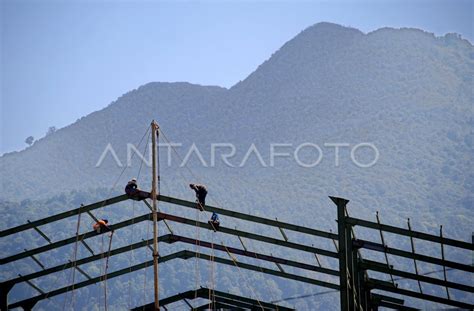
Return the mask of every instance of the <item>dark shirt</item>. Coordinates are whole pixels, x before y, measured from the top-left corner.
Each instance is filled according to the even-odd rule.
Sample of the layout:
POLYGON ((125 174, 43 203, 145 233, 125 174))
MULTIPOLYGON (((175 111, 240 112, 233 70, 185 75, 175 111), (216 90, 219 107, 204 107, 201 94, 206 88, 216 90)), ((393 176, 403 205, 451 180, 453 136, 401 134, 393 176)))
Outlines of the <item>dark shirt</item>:
POLYGON ((132 193, 136 191, 137 187, 138 188, 136 183, 131 181, 129 182, 128 183, 125 188, 125 191, 128 195, 128 193, 132 193))
POLYGON ((195 184, 194 186, 193 184, 193 189, 197 192, 195 193, 202 194, 207 194, 207 188, 203 185, 199 184, 195 184))

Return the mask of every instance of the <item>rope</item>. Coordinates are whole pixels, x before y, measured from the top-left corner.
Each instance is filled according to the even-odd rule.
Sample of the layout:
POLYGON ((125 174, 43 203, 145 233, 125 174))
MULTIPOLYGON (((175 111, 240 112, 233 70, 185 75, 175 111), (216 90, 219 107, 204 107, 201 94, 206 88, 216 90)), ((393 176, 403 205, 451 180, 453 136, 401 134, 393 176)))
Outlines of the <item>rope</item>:
POLYGON ((111 231, 111 232, 108 249, 105 266, 104 279, 104 305, 105 311, 107 311, 107 274, 108 266, 110 255, 111 250, 114 231, 111 231))
POLYGON ((197 294, 198 286, 200 282, 200 269, 199 265, 200 251, 200 223, 200 212, 197 208, 196 211, 196 247, 195 268, 195 295, 194 299, 197 299, 197 294))
MULTIPOLYGON (((101 261, 103 261, 104 257, 104 235, 101 235, 101 261)), ((101 308, 100 309, 101 302, 101 295, 99 291, 97 292, 99 304, 99 311, 101 308)), ((100 269, 101 275, 104 275, 103 265, 102 267, 101 265, 100 269)), ((100 286, 103 287, 103 282, 100 282, 100 286)), ((105 265, 104 266, 105 268, 105 265)))
MULTIPOLYGON (((198 286, 201 280, 200 279, 200 242, 199 244, 200 238, 200 213, 199 209, 196 209, 196 218, 195 216, 196 222, 196 241, 195 254, 196 252, 195 261, 195 292, 194 299, 197 299, 198 286)), ((160 127, 160 131, 164 139, 171 147, 173 151, 181 161, 192 177, 199 182, 200 180, 192 171, 187 165, 187 163, 184 163, 183 159, 171 143, 171 142, 160 127)), ((179 173, 186 183, 186 179, 182 173, 178 170, 179 173)), ((203 208, 204 211, 204 205, 203 208)))
MULTIPOLYGON (((146 289, 147 285, 147 275, 146 270, 148 267, 148 260, 145 264, 144 273, 144 299, 143 304, 144 306, 147 302, 147 293, 146 289)), ((146 241, 147 241, 146 246, 147 250, 149 247, 149 243, 150 227, 150 223, 148 220, 147 224, 147 228, 146 241)))
MULTIPOLYGON (((128 290, 129 292, 129 306, 128 304, 129 309, 131 309, 132 303, 132 291, 131 280, 132 278, 130 273, 129 275, 128 290)), ((131 269, 133 258, 134 260, 134 251, 130 245, 129 267, 129 269, 131 269)), ((132 232, 130 238, 130 242, 129 244, 131 245, 134 239, 134 220, 132 223, 131 229, 132 227, 132 232)), ((137 176, 137 181, 139 180, 144 161, 142 158, 140 165, 137 176)), ((132 219, 136 218, 135 217, 135 213, 136 201, 133 201, 132 206, 132 219)), ((143 154, 145 155, 148 147, 148 142, 150 138, 150 133, 148 133, 148 136, 146 141, 144 150, 143 154)))
MULTIPOLYGON (((107 197, 109 197, 112 193, 112 192, 117 186, 117 185, 125 171, 128 167, 126 164, 117 178, 114 182, 112 188, 110 188, 107 197)), ((144 133, 139 142, 137 146, 137 150, 140 147, 143 140, 148 133, 150 129, 147 125, 147 127, 145 133, 144 133)), ((99 207, 97 214, 98 212, 99 217, 96 218, 100 218, 100 215, 102 215, 102 207, 103 207, 102 205, 100 209, 99 207)), ((130 161, 133 159, 136 153, 133 153, 130 159, 130 161)))
MULTIPOLYGON (((128 309, 131 309, 132 303, 132 285, 131 287, 132 282, 132 278, 131 273, 129 273, 128 284, 128 297, 129 295, 128 304, 128 309)), ((134 257, 134 251, 132 247, 133 246, 130 246, 129 257, 129 272, 131 272, 131 268, 134 257)), ((129 244, 132 245, 134 238, 134 225, 133 227, 134 222, 132 222, 132 230, 129 241, 129 244)), ((136 201, 133 201, 132 206, 132 219, 136 218, 135 217, 135 213, 136 201)))
POLYGON ((215 264, 214 259, 215 255, 214 248, 214 234, 212 234, 212 245, 211 243, 212 248, 211 255, 211 259, 210 263, 211 267, 210 272, 211 270, 211 277, 210 275, 211 280, 211 284, 209 292, 209 300, 210 302, 209 309, 214 310, 215 306, 215 298, 214 294, 215 284, 215 270, 214 272, 215 264))
MULTIPOLYGON (((223 246, 231 259, 236 267, 237 267, 239 272, 241 276, 243 275, 247 286, 250 292, 253 293, 255 293, 254 292, 253 288, 249 285, 250 283, 246 275, 242 273, 241 269, 238 264, 237 260, 230 252, 226 246, 222 243, 221 245, 223 246)), ((260 301, 256 296, 255 298, 256 300, 262 310, 263 311, 264 311, 264 307, 262 305, 260 301)), ((250 296, 252 299, 252 294, 250 296)))
MULTIPOLYGON (((108 260, 110 252, 110 248, 107 256, 105 266, 106 264, 106 268, 104 272, 105 281, 104 284, 104 294, 105 298, 104 305, 106 311, 107 309, 107 295, 106 278, 107 278, 106 274, 108 266, 108 260)), ((119 175, 114 182, 112 187, 109 189, 108 196, 110 196, 112 192, 117 186, 117 185, 124 173, 128 167, 129 166, 125 166, 121 171, 119 175)), ((144 133, 139 142, 137 146, 138 149, 141 145, 144 139, 149 132, 150 128, 147 126, 145 133, 144 133)), ((104 243, 103 234, 102 237, 102 241, 101 252, 103 255, 104 251, 104 243)), ((101 207, 98 211, 98 217, 100 220, 102 213, 102 209, 101 207)), ((130 159, 131 161, 134 157, 136 153, 133 153, 130 159)), ((102 261, 104 259, 104 255, 101 256, 102 261)), ((143 161, 142 159, 140 166, 142 165, 143 161)), ((111 242, 112 238, 110 241, 110 247, 111 245, 112 240, 111 242)), ((100 302, 100 297, 99 300, 100 302)))
MULTIPOLYGON (((75 261, 76 261, 77 257, 77 251, 79 242, 82 242, 85 236, 79 239, 78 235, 78 231, 76 234, 76 238, 74 254, 74 263, 72 267, 74 269, 71 271, 74 275, 75 268, 77 264, 75 261)), ((113 185, 110 189, 108 193, 108 196, 110 196, 112 192, 116 187, 127 167, 128 166, 125 166, 118 177, 115 181, 113 185)), ((148 133, 150 128, 147 126, 146 130, 139 142, 136 148, 140 147, 142 142, 144 138, 148 133)), ((62 268, 62 269, 57 272, 62 272, 67 269, 67 267, 69 263, 65 263, 62 268)), ((63 307, 63 311, 65 308, 68 300, 67 299, 67 294, 69 293, 66 293, 65 301, 63 307)), ((59 279, 59 274, 56 274, 54 283, 56 283, 59 279)), ((102 207, 97 210, 99 214, 103 211, 100 209, 104 206, 100 206, 102 207)), ((131 160, 136 155, 134 154, 132 154, 131 160)), ((80 220, 81 213, 77 214, 80 220)), ((49 294, 50 293, 46 294, 45 298, 48 298, 49 294)), ((15 263, 13 263, 15 270, 19 270, 15 267, 15 263)), ((102 245, 101 251, 103 254, 103 247, 102 245)), ((70 274, 69 279, 70 280, 71 279, 71 275, 70 274)), ((74 294, 74 289, 71 293, 74 294)), ((73 282, 73 288, 75 284, 73 282)), ((79 223, 78 226, 79 228, 79 223)))
MULTIPOLYGON (((80 209, 79 209, 77 225, 76 230, 76 239, 72 259, 73 257, 73 265, 69 280, 67 281, 70 281, 71 277, 71 273, 72 275, 72 286, 71 297, 71 301, 72 309, 74 306, 74 288, 76 264, 77 255, 79 238, 79 234, 81 217, 80 209)), ((64 310, 67 302, 67 296, 66 294, 65 301, 63 306, 63 310, 64 310)), ((82 205, 79 207, 82 208, 82 205)))
MULTIPOLYGON (((179 157, 181 161, 184 166, 195 179, 199 182, 200 180, 197 175, 193 173, 193 171, 186 165, 188 164, 183 161, 183 159, 168 139, 166 135, 164 133, 162 129, 159 130, 162 134, 164 138, 169 144, 173 150, 175 154, 179 157)), ((242 272, 236 261, 236 260, 230 253, 224 245, 224 244, 221 240, 221 243, 226 249, 228 253, 231 258, 241 274, 242 276, 242 272)), ((256 292, 251 288, 249 280, 246 277, 245 279, 247 287, 249 287, 251 293, 252 293, 256 292)), ((210 196, 209 196, 213 201, 217 203, 217 205, 221 205, 217 201, 217 200, 210 196)), ((256 299, 262 309, 263 311, 264 309, 260 302, 256 296, 256 299)), ((198 259, 199 252, 199 248, 196 252, 196 258, 198 259)), ((205 206, 203 206, 203 211, 206 211, 205 206)), ((180 173, 184 180, 185 179, 183 175, 180 173)), ((199 210, 197 210, 198 216, 199 214, 199 210)), ((197 297, 197 292, 195 294, 197 297)), ((199 226, 196 227, 199 229, 199 226)), ((198 243, 197 241, 197 245, 198 247, 198 243)))

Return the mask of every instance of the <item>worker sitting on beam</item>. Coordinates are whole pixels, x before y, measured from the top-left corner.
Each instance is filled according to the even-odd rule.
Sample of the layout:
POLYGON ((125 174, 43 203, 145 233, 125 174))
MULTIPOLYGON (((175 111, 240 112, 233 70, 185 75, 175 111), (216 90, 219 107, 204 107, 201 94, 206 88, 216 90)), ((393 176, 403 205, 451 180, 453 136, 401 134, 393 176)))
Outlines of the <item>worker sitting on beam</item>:
POLYGON ((127 184, 125 188, 125 192, 131 199, 139 201, 150 197, 151 195, 149 192, 141 191, 138 187, 136 178, 132 178, 127 184))
POLYGON ((207 222, 210 224, 214 231, 217 231, 219 227, 220 223, 219 218, 217 213, 213 212, 213 213, 210 220, 207 222))
POLYGON ((99 219, 98 222, 93 225, 93 229, 98 233, 106 232, 111 231, 110 227, 108 225, 108 220, 106 219, 99 219))

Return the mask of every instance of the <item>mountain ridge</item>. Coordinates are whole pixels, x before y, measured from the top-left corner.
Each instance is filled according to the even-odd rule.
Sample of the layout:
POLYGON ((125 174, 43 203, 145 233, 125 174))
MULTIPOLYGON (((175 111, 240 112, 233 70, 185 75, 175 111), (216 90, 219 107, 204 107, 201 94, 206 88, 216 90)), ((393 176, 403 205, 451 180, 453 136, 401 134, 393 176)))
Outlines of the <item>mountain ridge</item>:
MULTIPOLYGON (((311 176, 311 171, 285 164, 277 168, 259 170, 253 165, 236 172, 229 168, 197 168, 206 178, 207 183, 217 183, 216 187, 223 187, 225 180, 245 180, 258 190, 264 182, 282 178, 285 185, 295 184, 304 189, 303 181, 325 190, 317 195, 330 194, 344 178, 363 179, 367 186, 341 191, 344 196, 367 196, 379 175, 394 175, 398 184, 409 178, 417 179, 413 170, 418 169, 418 175, 422 179, 420 201, 426 200, 432 190, 426 183, 432 179, 439 180, 437 193, 456 189, 452 202, 462 202, 462 211, 469 211, 474 180, 468 169, 471 162, 469 152, 473 149, 470 116, 472 98, 471 75, 474 70, 472 46, 455 37, 452 45, 441 44, 443 40, 421 30, 401 30, 385 28, 366 34, 354 29, 327 23, 320 23, 306 29, 285 44, 245 79, 228 89, 217 86, 204 86, 187 83, 150 82, 121 96, 103 109, 95 112, 37 142, 25 151, 0 157, 0 168, 2 172, 2 200, 20 200, 26 198, 43 198, 72 190, 82 190, 113 185, 116 177, 111 173, 120 171, 110 155, 99 169, 95 165, 108 143, 113 145, 121 161, 126 164, 126 143, 137 143, 152 119, 156 118, 171 140, 182 143, 186 147, 195 142, 199 147, 214 142, 231 142, 238 147, 237 156, 242 156, 252 141, 267 148, 269 143, 290 142, 294 144, 311 141, 322 145, 326 142, 357 142, 369 141, 380 145, 383 161, 370 171, 361 171, 346 163, 345 170, 330 166, 329 160, 317 167, 318 173, 331 177, 325 184, 311 176), (450 179, 448 187, 442 187, 447 175, 450 179), (18 188, 24 189, 20 198, 15 192, 18 188), (253 185, 252 180, 259 180, 259 185, 253 185)), ((169 168, 169 176, 176 176, 178 168, 169 168)), ((393 194, 388 184, 381 192, 393 194)), ((325 158, 335 156, 330 149, 325 158)), ((399 185, 406 192, 415 191, 399 185)))
MULTIPOLYGON (((324 22, 308 28, 286 43, 245 79, 228 89, 217 86, 205 86, 181 82, 151 82, 124 94, 103 109, 92 113, 40 140, 24 151, 0 157, 1 184, 0 209, 7 215, 1 218, 0 227, 5 228, 66 210, 122 193, 128 179, 138 177, 140 188, 150 189, 151 169, 135 157, 130 168, 119 167, 109 151, 100 166, 95 166, 110 143, 122 164, 127 164, 127 144, 133 143, 144 154, 145 143, 139 144, 152 119, 158 120, 161 130, 160 143, 165 136, 173 142, 182 144, 176 151, 184 158, 192 146, 199 148, 206 165, 193 153, 186 167, 180 165, 181 159, 165 147, 160 148, 160 190, 163 194, 190 200, 195 198, 188 185, 191 181, 207 184, 210 204, 253 215, 259 215, 326 231, 337 230, 334 205, 327 196, 337 196, 349 199, 348 212, 353 217, 375 221, 374 213, 378 210, 382 223, 406 228, 407 217, 415 230, 438 235, 442 223, 444 236, 469 242, 474 216, 474 178, 472 157, 474 153, 472 77, 474 73, 474 48, 456 35, 438 37, 420 30, 382 29, 366 34, 354 29, 324 22), (293 155, 297 147, 310 143, 321 148, 321 162, 313 167, 300 166, 293 155), (219 161, 212 167, 210 146, 214 143, 229 143, 236 148, 235 156, 229 158, 232 168, 219 161), (378 149, 379 157, 374 165, 366 168, 355 165, 354 158, 366 164, 375 158, 372 148, 353 149, 360 143, 370 143, 378 149), (289 152, 289 157, 277 157, 271 167, 270 147, 275 144, 289 144, 276 152, 289 152), (251 146, 258 148, 265 165, 253 154, 243 167, 239 166, 251 146), (345 144, 339 151, 338 164, 333 143, 345 144), (168 166, 168 152, 174 157, 168 166)), ((273 300, 312 291, 312 287, 269 278, 254 273, 248 276, 252 283, 261 285, 256 292, 262 297, 276 294, 273 300)), ((193 287, 193 267, 170 265, 163 271, 167 296, 193 287)), ((337 308, 333 297, 320 296, 295 302, 294 308, 301 310, 337 308)), ((101 213, 114 223, 136 215, 135 204, 125 202, 117 208, 104 209, 101 213)), ((33 233, 12 241, 2 241, 4 249, 32 248, 43 242, 33 233)), ((220 288, 235 289, 235 277, 231 269, 219 267, 220 288)), ((74 234, 76 219, 71 218, 63 230, 43 225, 42 230, 50 236, 74 234)), ((111 282, 111 304, 126 305, 123 295, 124 283, 111 282)), ((259 233, 260 228, 221 217, 223 225, 259 233)), ((409 249, 409 242, 387 234, 384 243, 396 248, 409 249)), ((439 251, 423 241, 416 241, 417 252, 439 257, 439 251)), ((446 259, 466 263, 470 257, 454 248, 446 252, 446 259)), ((317 154, 307 147, 299 153, 299 160, 307 164, 316 160, 317 154)), ((357 238, 379 241, 378 233, 357 229, 357 238)), ((160 202, 160 209, 192 218, 190 213, 160 202)), ((433 305, 407 299, 407 304, 430 310, 433 305)), ((407 262, 391 256, 390 265, 408 267, 407 262)), ((465 280, 465 275, 450 270, 448 279, 465 280)), ((473 300, 462 293, 452 291, 452 299, 473 300)), ((135 233, 125 230, 116 237, 128 240, 135 233)), ((47 309, 58 309, 56 299, 45 302, 47 309)), ((87 310, 98 302, 77 300, 87 310)), ((400 280, 401 287, 419 291, 417 284, 405 284, 400 280)), ((149 238, 145 226, 137 226, 142 238, 149 238)), ((259 245, 260 250, 277 255, 278 250, 259 245)), ((141 280, 134 280, 136 293, 143 291, 141 280)), ((195 235, 189 229, 172 227, 182 234, 195 235)), ((433 267, 419 263, 420 272, 431 271, 433 267)), ((315 240, 315 247, 332 248, 332 240, 326 246, 315 240)), ((423 284, 423 291, 435 293, 436 288, 423 284)), ((87 267, 92 276, 101 270, 97 267, 87 267)), ((291 241, 302 239, 295 233, 288 233, 291 241)), ((11 275, 12 271, 4 266, 3 275, 11 275)), ((64 256, 50 256, 58 262, 64 256)), ((144 213, 150 210, 140 205, 144 213)), ((21 289, 14 296, 22 296, 21 289)), ((41 285, 50 285, 46 279, 41 285)))

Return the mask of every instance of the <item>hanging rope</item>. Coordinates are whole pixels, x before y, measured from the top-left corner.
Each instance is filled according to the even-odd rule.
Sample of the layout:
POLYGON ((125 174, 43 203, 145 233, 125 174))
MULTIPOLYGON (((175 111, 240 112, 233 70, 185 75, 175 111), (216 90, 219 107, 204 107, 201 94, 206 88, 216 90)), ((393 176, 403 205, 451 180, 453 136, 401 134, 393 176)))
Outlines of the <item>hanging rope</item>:
MULTIPOLYGON (((69 280, 67 281, 70 281, 71 277, 71 273, 72 275, 72 283, 71 300, 71 304, 73 309, 74 303, 74 289, 76 264, 78 247, 79 237, 80 226, 81 216, 81 209, 83 205, 81 204, 80 208, 79 209, 78 217, 76 231, 76 239, 73 252, 72 261, 73 259, 73 264, 69 280)), ((63 309, 64 311, 67 301, 67 295, 66 295, 64 303, 63 309)), ((71 284, 70 282, 67 283, 71 284)))
MULTIPOLYGON (((238 264, 237 260, 230 252, 226 246, 222 243, 221 244, 225 249, 229 257, 230 257, 234 264, 238 269, 239 274, 243 277, 248 288, 251 293, 254 293, 255 293, 254 289, 249 285, 250 283, 245 274, 243 274, 239 265, 238 264)), ((256 300, 262 310, 263 311, 264 311, 264 307, 262 305, 260 301, 256 296, 255 298, 256 300)), ((254 295, 250 294, 251 299, 252 297, 254 295)))
MULTIPOLYGON (((183 159, 179 154, 170 141, 164 133, 162 129, 160 129, 161 132, 164 138, 168 143, 171 147, 174 152, 180 159, 182 163, 192 176, 199 182, 200 180, 197 175, 193 173, 193 171, 186 165, 188 164, 183 161, 183 159)), ((236 259, 227 251, 228 253, 241 274, 242 276, 242 272, 236 261, 236 259)), ((245 278, 246 283, 249 288, 251 293, 255 293, 255 291, 251 287, 249 281, 245 278)), ((197 241, 196 245, 197 249, 196 254, 196 262, 199 258, 199 247, 198 249, 199 244, 198 241, 197 241)), ((217 200, 210 196, 209 196, 213 201, 217 203, 217 205, 221 205, 217 201, 217 200)), ((263 311, 264 309, 259 300, 256 298, 257 301, 262 309, 263 311)), ((200 213, 199 215, 199 210, 197 210, 198 215, 197 218, 198 220, 200 213)), ((203 211, 206 211, 204 205, 203 207, 203 211)), ((183 175, 180 173, 184 180, 185 179, 183 175)), ((197 296, 197 292, 195 292, 195 296, 197 296)), ((221 240, 221 244, 224 245, 224 244, 221 240)), ((198 239, 196 239, 199 240, 199 236, 198 234, 198 239)), ((196 228, 199 229, 199 226, 196 228)), ((197 273, 196 276, 198 275, 197 273)))
POLYGON ((108 253, 107 251, 104 273, 104 281, 103 279, 104 285, 104 307, 105 311, 107 311, 107 274, 109 263, 109 259, 111 250, 114 231, 111 231, 111 233, 108 248, 108 253))
POLYGON ((197 208, 196 211, 196 244, 195 249, 196 247, 195 267, 195 295, 194 299, 197 299, 197 293, 198 287, 200 283, 200 266, 199 268, 200 258, 200 212, 197 208))
MULTIPOLYGON (((74 254, 73 258, 74 258, 71 272, 68 279, 68 284, 71 284, 70 279, 71 281, 71 275, 74 275, 76 269, 77 263, 76 264, 77 256, 78 244, 84 240, 85 236, 79 238, 77 230, 76 233, 76 239, 74 247, 74 254)), ((116 187, 127 167, 126 165, 122 170, 118 177, 115 181, 113 185, 109 190, 108 195, 109 198, 112 192, 116 187)), ((148 133, 150 128, 147 126, 146 130, 138 143, 137 148, 139 148, 144 138, 148 133)), ((65 263, 62 268, 62 269, 57 272, 62 272, 68 268, 69 263, 65 263)), ((66 308, 67 301, 68 301, 67 297, 68 293, 67 293, 64 301, 63 310, 66 308)), ((59 280, 59 274, 55 274, 55 279, 53 283, 57 283, 59 280)), ((73 288, 72 293, 73 299, 74 289, 74 281, 72 284, 73 288)), ((102 212, 101 208, 104 206, 100 206, 102 207, 98 209, 98 213, 102 212)), ((78 217, 80 220, 81 214, 79 211, 78 217)), ((103 254, 103 240, 101 249, 103 254)), ((133 153, 131 159, 136 155, 133 153)), ((49 298, 47 293, 45 298, 49 298)), ((79 226, 79 220, 78 221, 78 228, 79 226)), ((13 267, 17 270, 15 266, 13 267)))
MULTIPOLYGON (((112 192, 117 186, 121 178, 128 167, 129 166, 125 166, 121 171, 119 175, 114 182, 112 187, 110 188, 108 194, 109 198, 112 193, 112 192)), ((144 134, 142 136, 136 148, 140 148, 141 145, 144 139, 147 135, 150 129, 151 128, 147 127, 144 134)), ((106 283, 103 282, 104 290, 104 308, 107 309, 107 292, 106 283)), ((102 262, 104 259, 104 240, 102 235, 101 252, 102 254, 101 257, 102 262)), ((96 217, 100 219, 103 211, 101 207, 98 211, 98 217, 96 217)), ((135 153, 133 153, 130 159, 130 160, 134 159, 135 153)), ((105 265, 108 266, 108 256, 107 256, 105 265)), ((111 242, 110 240, 110 244, 111 246, 111 242)), ((105 280, 106 280, 106 276, 105 276, 105 280)), ((105 271, 104 276, 106 271, 106 269, 105 271)), ((100 302, 100 297, 99 300, 100 302)))
POLYGON ((210 265, 211 265, 210 269, 211 273, 210 277, 211 281, 211 285, 209 291, 209 309, 214 311, 215 307, 215 298, 214 294, 215 286, 215 273, 214 268, 215 264, 214 259, 215 255, 214 250, 214 234, 210 233, 212 234, 211 248, 212 246, 210 265))
MULTIPOLYGON (((129 304, 128 306, 130 310, 132 307, 132 290, 131 281, 132 277, 130 272, 129 275, 129 280, 128 284, 129 298, 129 304)), ((134 251, 130 245, 129 268, 130 270, 132 265, 132 264, 134 257, 134 251)), ((134 222, 133 220, 131 228, 132 232, 130 237, 129 244, 132 245, 134 238, 134 222)), ((137 176, 137 181, 139 180, 144 161, 142 158, 140 165, 137 176)), ((133 201, 132 206, 132 219, 136 218, 135 217, 135 213, 136 201, 133 201)), ((150 138, 150 133, 148 133, 148 136, 145 145, 143 155, 145 155, 148 147, 148 143, 150 138)))
MULTIPOLYGON (((148 261, 146 261, 144 271, 144 299, 143 304, 144 306, 147 302, 147 290, 146 292, 147 284, 147 275, 146 270, 148 267, 148 261)), ((150 245, 149 247, 150 225, 150 221, 148 221, 147 224, 146 245, 146 249, 149 249, 150 245)))

